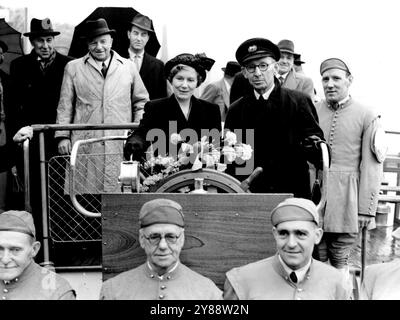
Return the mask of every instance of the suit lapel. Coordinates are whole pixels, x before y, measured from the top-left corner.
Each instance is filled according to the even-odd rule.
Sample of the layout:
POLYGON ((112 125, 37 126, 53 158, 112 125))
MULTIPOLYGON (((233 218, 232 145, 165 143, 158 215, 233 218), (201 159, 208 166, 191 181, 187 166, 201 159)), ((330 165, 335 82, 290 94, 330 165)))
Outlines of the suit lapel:
POLYGON ((149 74, 148 73, 150 68, 151 62, 151 60, 149 56, 145 51, 144 54, 143 59, 139 74, 143 79, 143 75, 149 74))
POLYGON ((222 93, 222 97, 225 105, 227 108, 229 105, 229 96, 228 91, 224 80, 223 78, 219 81, 219 85, 222 93))

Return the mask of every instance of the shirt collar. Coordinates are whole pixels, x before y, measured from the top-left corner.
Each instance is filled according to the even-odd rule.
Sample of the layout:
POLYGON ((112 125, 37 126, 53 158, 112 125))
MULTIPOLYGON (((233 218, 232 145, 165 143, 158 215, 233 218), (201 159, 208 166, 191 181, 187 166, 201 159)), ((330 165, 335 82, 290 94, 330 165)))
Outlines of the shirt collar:
POLYGON ((135 55, 138 56, 139 59, 142 59, 144 54, 144 50, 138 53, 135 53, 129 46, 128 51, 130 59, 133 59, 135 55))
POLYGON ((294 271, 296 274, 298 281, 299 282, 303 281, 309 268, 311 264, 311 258, 309 261, 305 266, 299 269, 295 270, 291 269, 282 259, 280 255, 278 253, 278 258, 282 266, 287 273, 288 275, 292 272, 294 271))
POLYGON ((177 268, 179 264, 179 259, 172 268, 167 271, 167 272, 162 275, 158 275, 153 268, 149 262, 149 261, 146 262, 147 266, 151 273, 158 277, 159 280, 163 280, 165 276, 166 277, 172 275, 177 268))
MULTIPOLYGON (((275 84, 273 84, 271 88, 266 92, 263 95, 264 100, 267 100, 269 97, 275 86, 275 84)), ((254 89, 254 94, 256 98, 256 100, 259 100, 260 96, 260 94, 255 90, 254 89)))
POLYGON ((329 103, 328 105, 331 109, 336 110, 340 107, 343 106, 350 100, 351 96, 349 95, 348 94, 345 98, 338 102, 333 104, 329 103))

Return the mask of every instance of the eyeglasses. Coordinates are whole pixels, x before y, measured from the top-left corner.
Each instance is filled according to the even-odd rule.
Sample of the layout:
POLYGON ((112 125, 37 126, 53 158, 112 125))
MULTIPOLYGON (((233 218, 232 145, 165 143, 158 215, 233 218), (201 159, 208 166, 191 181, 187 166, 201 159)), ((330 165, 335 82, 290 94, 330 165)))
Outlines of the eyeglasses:
POLYGON ((163 237, 167 243, 171 245, 171 244, 175 244, 182 234, 177 235, 170 233, 163 235, 156 233, 152 234, 148 235, 150 236, 144 236, 149 242, 150 244, 154 245, 158 245, 163 237))
POLYGON ((258 67, 260 71, 266 71, 271 64, 268 64, 263 62, 257 65, 253 64, 251 64, 245 66, 246 70, 250 73, 254 73, 257 67, 258 67))

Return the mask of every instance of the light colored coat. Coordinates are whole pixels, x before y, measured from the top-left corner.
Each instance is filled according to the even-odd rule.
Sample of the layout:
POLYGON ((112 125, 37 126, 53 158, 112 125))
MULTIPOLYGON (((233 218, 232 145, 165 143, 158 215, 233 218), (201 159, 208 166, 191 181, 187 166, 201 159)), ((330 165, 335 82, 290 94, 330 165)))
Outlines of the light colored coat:
POLYGON ((324 132, 325 139, 331 148, 331 165, 328 173, 327 192, 327 201, 323 223, 324 232, 347 233, 358 233, 358 214, 375 216, 382 175, 383 165, 382 158, 378 161, 373 148, 375 135, 380 125, 379 117, 370 109, 356 102, 351 98, 335 111, 328 106, 324 99, 316 105, 320 126, 324 132))
MULTIPOLYGON (((57 112, 57 124, 120 124, 140 121, 143 113, 144 105, 149 99, 147 91, 133 62, 120 56, 114 52, 105 78, 103 77, 99 66, 89 54, 79 59, 71 61, 65 68, 64 75, 57 112)), ((118 174, 122 157, 122 142, 108 142, 85 145, 77 154, 100 154, 91 158, 81 157, 76 168, 82 178, 78 182, 81 186, 77 192, 82 193, 96 193, 104 191, 116 191, 118 174), (105 154, 113 156, 103 158, 105 154)), ((112 135, 124 135, 125 130, 87 131, 78 131, 56 131, 55 138, 67 137, 71 139, 72 144, 77 140, 94 138, 112 135)))
POLYGON ((296 284, 291 281, 279 260, 278 255, 271 257, 248 264, 244 266, 232 269, 226 273, 226 279, 224 291, 224 299, 227 300, 324 300, 347 300, 350 296, 350 292, 343 287, 344 280, 342 274, 336 269, 319 261, 313 259, 304 279, 304 280, 296 284))
POLYGON ((303 74, 299 73, 298 73, 293 69, 291 69, 291 70, 286 77, 284 82, 281 87, 287 88, 292 90, 296 90, 304 93, 308 95, 313 101, 314 97, 314 86, 312 80, 303 74))
POLYGON ((209 102, 214 103, 218 105, 220 109, 221 117, 222 121, 225 121, 226 115, 228 111, 230 103, 229 102, 229 92, 227 88, 223 77, 219 80, 211 83, 207 85, 204 89, 200 98, 209 102))
POLYGON ((213 281, 192 270, 181 263, 172 271, 167 273, 160 277, 155 272, 151 270, 147 262, 134 269, 124 272, 104 282, 101 289, 100 300, 222 300, 222 291, 215 285, 213 281))

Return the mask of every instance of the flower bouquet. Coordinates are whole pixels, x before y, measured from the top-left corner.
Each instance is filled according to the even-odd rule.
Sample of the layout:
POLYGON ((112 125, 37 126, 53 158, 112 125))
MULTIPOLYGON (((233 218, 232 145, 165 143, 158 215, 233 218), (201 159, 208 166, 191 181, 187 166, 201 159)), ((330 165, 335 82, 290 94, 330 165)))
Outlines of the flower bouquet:
POLYGON ((209 141, 207 136, 202 137, 201 140, 193 144, 186 143, 179 134, 173 133, 170 138, 170 142, 177 147, 178 152, 176 156, 155 156, 151 149, 147 152, 148 156, 146 161, 140 166, 145 177, 140 186, 140 192, 151 192, 157 189, 157 186, 163 183, 163 180, 175 173, 180 171, 189 169, 195 171, 205 168, 212 169, 222 172, 226 170, 227 164, 236 161, 246 161, 251 159, 253 151, 251 145, 237 142, 236 134, 230 131, 226 131, 217 145, 215 141, 209 141))

